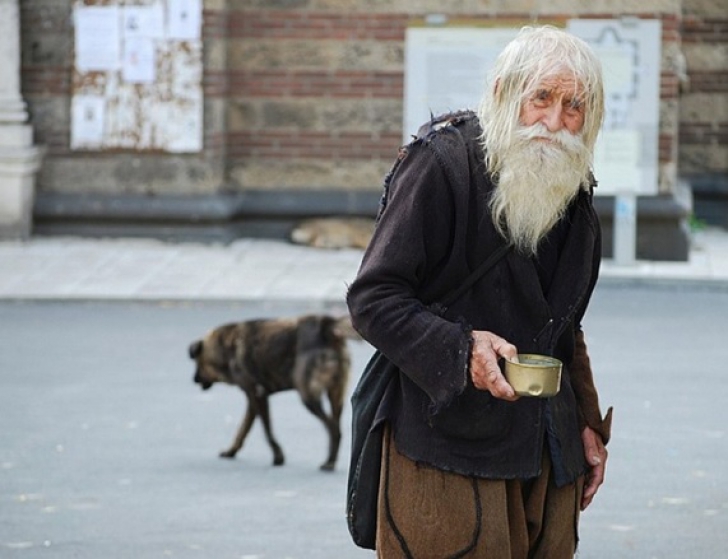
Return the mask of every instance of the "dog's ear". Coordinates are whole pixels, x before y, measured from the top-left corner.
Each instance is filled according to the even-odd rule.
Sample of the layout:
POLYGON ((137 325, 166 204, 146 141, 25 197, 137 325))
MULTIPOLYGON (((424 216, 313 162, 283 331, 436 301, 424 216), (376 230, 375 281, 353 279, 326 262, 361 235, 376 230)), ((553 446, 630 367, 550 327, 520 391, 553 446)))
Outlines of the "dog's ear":
POLYGON ((202 351, 203 342, 200 340, 192 343, 188 349, 190 359, 195 359, 199 356, 202 351))

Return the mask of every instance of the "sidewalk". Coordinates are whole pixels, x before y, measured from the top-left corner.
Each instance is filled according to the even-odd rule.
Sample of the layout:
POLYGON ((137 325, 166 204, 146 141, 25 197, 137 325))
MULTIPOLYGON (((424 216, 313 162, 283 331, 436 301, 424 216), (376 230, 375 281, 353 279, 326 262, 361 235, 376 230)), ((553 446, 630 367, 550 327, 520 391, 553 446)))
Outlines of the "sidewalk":
MULTIPOLYGON (((244 239, 228 245, 185 243, 174 244, 150 239, 96 239, 61 237, 38 237, 25 242, 15 241, 0 242, 0 300, 181 300, 185 301, 208 300, 232 301, 255 300, 314 300, 343 303, 347 285, 355 276, 362 254, 360 250, 323 250, 300 246, 281 241, 244 239)), ((620 282, 624 283, 693 284, 728 290, 728 231, 713 228, 694 233, 689 262, 638 262, 633 266, 618 266, 609 260, 604 260, 600 283, 620 282)))

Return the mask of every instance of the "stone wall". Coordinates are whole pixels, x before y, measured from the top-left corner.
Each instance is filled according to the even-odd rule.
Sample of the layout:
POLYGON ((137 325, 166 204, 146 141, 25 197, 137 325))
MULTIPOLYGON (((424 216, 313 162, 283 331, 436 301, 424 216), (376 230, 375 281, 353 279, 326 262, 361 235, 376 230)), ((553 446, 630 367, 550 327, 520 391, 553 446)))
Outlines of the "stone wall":
MULTIPOLYGON (((22 90, 28 103, 37 143, 47 146, 46 157, 38 178, 39 193, 120 195, 207 194, 219 191, 225 183, 226 141, 224 132, 226 125, 225 105, 226 35, 227 25, 224 12, 224 2, 212 1, 206 2, 216 8, 205 13, 204 36, 205 73, 204 78, 204 149, 202 153, 191 155, 176 155, 118 150, 91 152, 71 151, 70 146, 70 105, 73 75, 74 36, 73 31, 72 0, 21 0, 22 90)), ((103 0, 88 0, 87 4, 103 4, 103 0)))
MULTIPOLYGON (((203 153, 190 155, 124 152, 79 153, 69 150, 69 112, 73 51, 72 0, 22 0, 23 95, 28 102, 37 142, 49 148, 39 179, 38 223, 49 232, 49 222, 81 220, 91 215, 95 223, 132 221, 141 215, 148 225, 173 218, 178 222, 235 221, 235 234, 245 234, 250 219, 307 217, 318 213, 362 215, 373 213, 382 180, 402 140, 404 40, 406 27, 435 12, 451 20, 488 24, 565 23, 568 18, 604 18, 629 16, 662 20, 662 48, 659 153, 659 192, 669 202, 680 174, 726 173, 726 0, 583 0, 204 0, 204 54, 205 134, 203 153), (205 200, 203 204, 190 203, 189 196, 205 200), (152 206, 145 202, 152 196, 158 199, 152 206), (189 207, 203 208, 189 216, 189 207)), ((267 232, 284 230, 282 223, 267 232)))
POLYGON ((375 13, 382 8, 377 4, 353 3, 341 8, 309 2, 266 2, 262 8, 250 2, 231 1, 230 5, 229 72, 230 79, 229 134, 231 179, 240 188, 277 189, 329 188, 362 189, 378 188, 401 140, 402 113, 404 30, 409 16, 398 13, 375 13))
POLYGON ((680 104, 680 141, 679 162, 681 174, 728 173, 728 0, 683 0, 682 46, 686 61, 686 81, 680 104))
POLYGON ((523 1, 501 2, 464 1, 419 2, 399 0, 388 2, 337 2, 325 0, 256 2, 251 0, 229 0, 230 29, 229 42, 230 77, 229 138, 231 179, 236 188, 344 188, 348 189, 377 188, 401 139, 405 28, 430 13, 442 13, 452 20, 466 20, 478 24, 504 24, 536 22, 563 23, 571 17, 605 18, 632 15, 663 20, 663 47, 660 138, 660 193, 669 193, 675 188, 677 151, 679 77, 681 54, 679 46, 680 2, 658 0, 642 3, 637 13, 630 2, 559 1, 542 3, 523 1))
POLYGON ((685 55, 686 79, 680 101, 679 173, 690 182, 693 191, 696 217, 711 224, 728 228, 728 0, 683 0, 682 48, 685 55))
MULTIPOLYGON (((628 14, 663 20, 663 52, 660 149, 660 190, 667 193, 673 188, 677 158, 680 4, 679 0, 649 0, 635 13, 631 3, 584 0, 487 2, 474 0, 417 1, 403 0, 361 2, 350 0, 206 0, 204 16, 205 73, 205 148, 202 154, 184 156, 117 151, 94 153, 72 152, 69 148, 73 39, 71 0, 24 0, 21 4, 23 52, 23 94, 28 101, 38 142, 48 147, 47 157, 39 178, 41 192, 117 194, 206 194, 244 190, 377 189, 401 141, 405 28, 432 12, 480 23, 562 22, 571 17, 610 17, 628 14)), ((700 44, 688 52, 692 94, 680 117, 683 123, 690 120, 691 106, 702 107, 700 93, 717 86, 716 59, 701 53, 700 44)), ((692 146, 681 159, 691 170, 703 164, 720 167, 720 148, 707 155, 693 148, 705 122, 697 121, 683 131, 683 141, 692 146)), ((698 20, 690 20, 692 37, 699 37, 698 20)), ((720 128, 709 139, 726 132, 720 128)))

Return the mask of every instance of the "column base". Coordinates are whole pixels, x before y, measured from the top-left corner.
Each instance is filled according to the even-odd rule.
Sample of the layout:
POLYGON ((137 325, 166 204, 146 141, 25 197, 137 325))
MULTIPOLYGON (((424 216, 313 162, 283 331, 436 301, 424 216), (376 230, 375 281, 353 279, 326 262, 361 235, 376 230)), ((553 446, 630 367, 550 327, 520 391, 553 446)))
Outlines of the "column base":
POLYGON ((26 239, 32 234, 32 216, 35 194, 35 176, 41 162, 43 151, 40 147, 32 147, 16 148, 0 147, 0 239, 26 239))

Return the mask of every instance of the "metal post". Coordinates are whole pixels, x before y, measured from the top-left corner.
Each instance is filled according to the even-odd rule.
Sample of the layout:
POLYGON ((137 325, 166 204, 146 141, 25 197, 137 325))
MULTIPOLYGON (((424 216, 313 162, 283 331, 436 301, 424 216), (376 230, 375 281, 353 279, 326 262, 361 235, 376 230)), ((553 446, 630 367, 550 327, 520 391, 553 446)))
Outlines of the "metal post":
POLYGON ((613 248, 613 255, 615 263, 621 266, 633 266, 636 262, 636 237, 637 215, 637 197, 635 192, 623 192, 618 193, 615 198, 614 215, 613 248))

